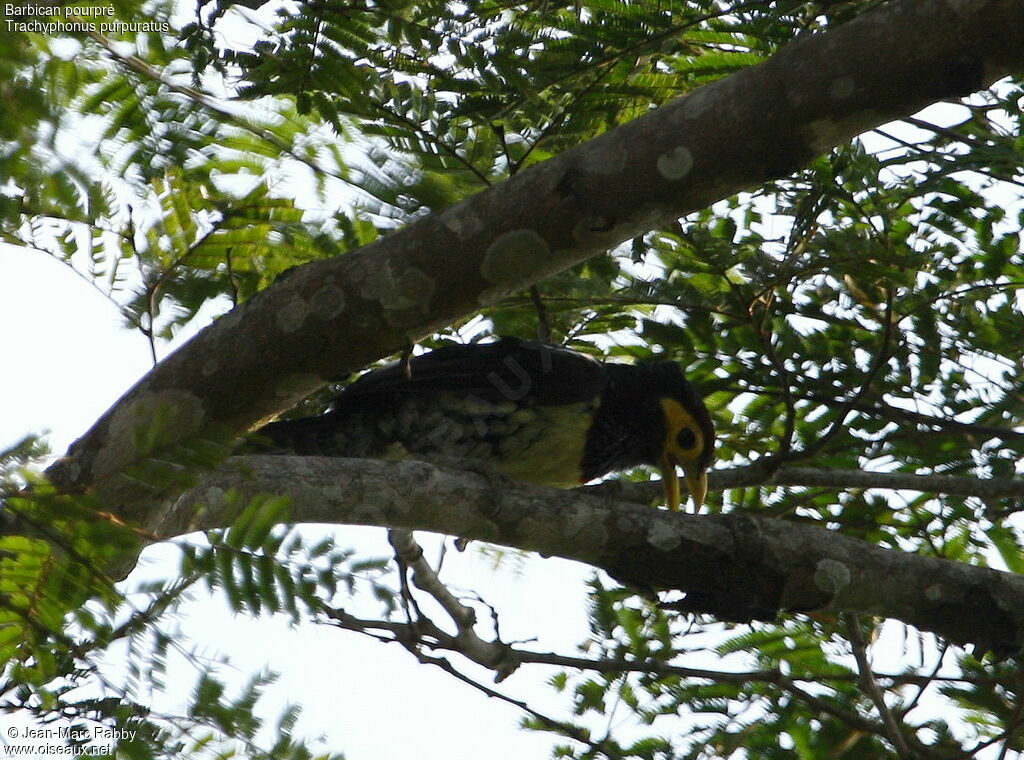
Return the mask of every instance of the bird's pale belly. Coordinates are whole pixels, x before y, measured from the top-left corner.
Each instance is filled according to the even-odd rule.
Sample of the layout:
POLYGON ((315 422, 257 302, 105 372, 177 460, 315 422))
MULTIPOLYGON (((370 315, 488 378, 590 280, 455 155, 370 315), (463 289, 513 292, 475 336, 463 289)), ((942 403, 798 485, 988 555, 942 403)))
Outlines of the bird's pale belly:
POLYGON ((581 466, 587 433, 596 405, 592 402, 553 406, 524 405, 513 402, 491 402, 453 396, 411 398, 382 414, 378 412, 372 421, 357 414, 338 427, 333 447, 336 455, 385 458, 437 458, 447 460, 472 460, 489 466, 501 473, 523 481, 558 487, 572 487, 581 483, 581 466))
POLYGON ((539 436, 532 436, 525 432, 520 435, 513 435, 501 443, 502 455, 492 466, 500 472, 516 479, 544 485, 566 488, 580 485, 582 477, 581 467, 587 432, 594 410, 592 404, 576 404, 556 407, 538 407, 537 412, 545 432, 539 436))

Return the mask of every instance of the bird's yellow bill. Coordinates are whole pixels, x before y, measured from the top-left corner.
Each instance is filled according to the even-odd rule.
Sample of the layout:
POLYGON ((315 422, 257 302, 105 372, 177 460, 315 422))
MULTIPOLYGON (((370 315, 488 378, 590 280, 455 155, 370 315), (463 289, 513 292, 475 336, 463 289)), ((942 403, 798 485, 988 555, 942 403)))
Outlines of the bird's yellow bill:
POLYGON ((671 511, 679 511, 680 503, 680 485, 675 462, 671 455, 666 452, 661 459, 660 466, 665 493, 666 504, 671 511))
POLYGON ((691 471, 685 472, 685 479, 694 507, 694 514, 699 512, 705 500, 708 489, 708 477, 706 471, 691 471))
MULTIPOLYGON (((679 478, 677 472, 677 463, 672 455, 666 452, 661 459, 660 466, 665 493, 666 504, 671 511, 679 511, 681 502, 681 495, 679 478)), ((693 501, 695 513, 699 511, 703 504, 707 494, 708 486, 707 472, 690 469, 685 472, 685 479, 689 494, 693 501)))

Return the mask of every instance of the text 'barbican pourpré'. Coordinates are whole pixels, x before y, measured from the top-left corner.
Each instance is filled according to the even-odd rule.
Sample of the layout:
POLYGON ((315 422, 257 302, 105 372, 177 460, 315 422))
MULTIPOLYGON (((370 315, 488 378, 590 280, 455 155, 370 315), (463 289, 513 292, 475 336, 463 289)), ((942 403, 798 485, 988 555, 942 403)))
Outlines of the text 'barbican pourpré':
POLYGON ((71 19, 79 19, 96 18, 104 16, 114 17, 114 6, 56 6, 6 3, 4 7, 6 16, 10 17, 15 16, 21 17, 30 16, 36 17, 53 16, 58 16, 71 19))

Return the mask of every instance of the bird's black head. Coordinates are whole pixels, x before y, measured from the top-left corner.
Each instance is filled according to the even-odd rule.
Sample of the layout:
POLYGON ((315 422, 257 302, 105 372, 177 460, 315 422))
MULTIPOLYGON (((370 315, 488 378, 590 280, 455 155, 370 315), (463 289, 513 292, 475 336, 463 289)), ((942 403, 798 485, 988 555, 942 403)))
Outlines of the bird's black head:
POLYGON ((675 511, 680 507, 680 490, 677 467, 683 467, 688 488, 697 508, 702 505, 707 489, 707 470, 713 458, 715 431, 713 423, 700 394, 674 362, 629 365, 606 363, 609 382, 603 394, 585 460, 584 479, 598 476, 610 470, 643 464, 657 465, 662 471, 668 506, 675 511))
POLYGON ((648 366, 661 412, 663 434, 659 462, 666 488, 666 499, 670 508, 676 510, 679 506, 679 487, 676 467, 682 467, 687 485, 696 510, 702 505, 707 493, 707 471, 714 457, 715 427, 701 395, 693 385, 687 381, 676 363, 660 363, 648 366))

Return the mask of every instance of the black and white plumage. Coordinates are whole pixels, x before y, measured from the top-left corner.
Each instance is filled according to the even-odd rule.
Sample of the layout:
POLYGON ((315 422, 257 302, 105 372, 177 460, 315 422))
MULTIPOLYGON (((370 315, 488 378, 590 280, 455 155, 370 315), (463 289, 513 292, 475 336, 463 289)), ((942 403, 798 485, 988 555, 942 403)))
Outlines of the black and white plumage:
POLYGON ((561 487, 575 486, 611 472, 643 464, 661 466, 669 507, 678 508, 679 496, 676 466, 683 466, 696 505, 702 503, 706 489, 706 472, 713 455, 714 427, 700 396, 675 363, 623 364, 603 363, 573 350, 535 342, 506 338, 493 343, 444 347, 411 359, 407 368, 398 362, 366 373, 340 393, 329 412, 317 417, 271 423, 257 432, 252 447, 270 453, 329 456, 463 460, 480 463, 520 480, 561 487))

